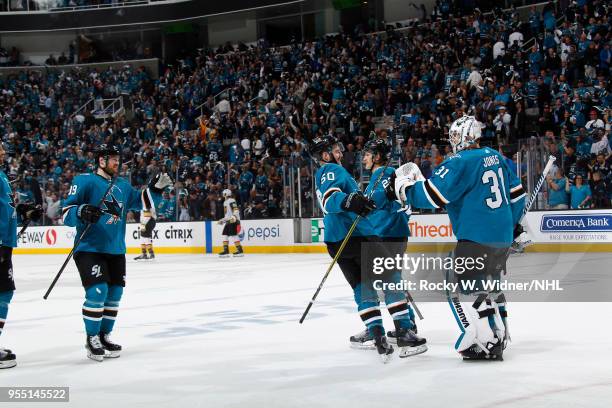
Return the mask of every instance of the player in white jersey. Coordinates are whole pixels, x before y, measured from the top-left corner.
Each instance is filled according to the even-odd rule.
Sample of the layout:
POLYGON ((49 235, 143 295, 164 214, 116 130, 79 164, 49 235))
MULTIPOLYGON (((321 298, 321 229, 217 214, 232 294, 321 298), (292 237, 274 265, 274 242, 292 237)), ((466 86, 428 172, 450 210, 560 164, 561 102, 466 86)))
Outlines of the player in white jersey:
POLYGON ((172 180, 167 174, 158 173, 150 182, 147 188, 141 191, 142 210, 140 214, 140 227, 139 229, 141 241, 141 254, 134 259, 139 260, 155 259, 153 247, 153 232, 156 224, 157 214, 156 208, 162 200, 162 192, 168 187, 172 186, 172 180))
POLYGON ((232 255, 235 257, 243 256, 243 250, 239 239, 240 227, 240 212, 236 201, 232 196, 231 190, 225 189, 222 193, 225 200, 223 204, 225 216, 217 222, 224 227, 222 232, 223 246, 223 251, 218 255, 221 257, 229 257, 229 240, 232 238, 237 250, 232 255))

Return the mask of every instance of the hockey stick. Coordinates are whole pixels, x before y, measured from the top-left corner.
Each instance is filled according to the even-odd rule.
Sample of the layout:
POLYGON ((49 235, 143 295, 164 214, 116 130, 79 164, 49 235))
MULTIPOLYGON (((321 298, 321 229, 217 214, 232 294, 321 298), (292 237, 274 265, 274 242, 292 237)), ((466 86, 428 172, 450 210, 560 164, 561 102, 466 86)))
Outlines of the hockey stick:
MULTIPOLYGON (((357 225, 362 218, 359 214, 355 219, 350 228, 347 234, 342 242, 340 247, 326 271, 318 287, 300 319, 298 323, 302 324, 306 317, 309 311, 313 305, 317 297, 329 275, 333 267, 336 263, 343 251, 349 239, 352 235, 357 225)), ((372 189, 372 193, 373 193, 378 184, 382 179, 388 167, 386 164, 383 170, 375 182, 372 189)))
MULTIPOLYGON (((530 196, 523 210, 521 215, 516 224, 520 225, 526 215, 537 198, 537 196, 543 184, 555 161, 557 157, 550 155, 541 175, 535 186, 533 191, 530 196)), ((512 245, 506 250, 506 260, 510 256, 512 245)))
POLYGON ((419 318, 419 320, 423 320, 424 318, 421 312, 416 303, 411 295, 409 291, 405 290, 404 292, 406 296, 407 299, 412 306, 414 308, 415 312, 419 318))
POLYGON ((15 239, 19 240, 25 231, 28 227, 30 223, 31 220, 29 219, 25 221, 17 235, 17 238, 15 239))
MULTIPOLYGON (((46 300, 69 262, 73 255, 75 250, 78 246, 93 224, 89 223, 78 238, 60 269, 56 275, 48 289, 43 297, 46 300)), ((99 202, 97 207, 99 208, 102 204, 115 183, 118 177, 118 173, 117 176, 112 178, 110 183, 107 189, 102 197, 99 202)), ((118 167, 121 168, 122 164, 118 167)))
POLYGON ((517 224, 520 224, 535 201, 540 190, 556 159, 555 156, 549 156, 549 157, 542 174, 540 178, 536 184, 532 193, 524 208, 520 218, 517 222, 517 224))

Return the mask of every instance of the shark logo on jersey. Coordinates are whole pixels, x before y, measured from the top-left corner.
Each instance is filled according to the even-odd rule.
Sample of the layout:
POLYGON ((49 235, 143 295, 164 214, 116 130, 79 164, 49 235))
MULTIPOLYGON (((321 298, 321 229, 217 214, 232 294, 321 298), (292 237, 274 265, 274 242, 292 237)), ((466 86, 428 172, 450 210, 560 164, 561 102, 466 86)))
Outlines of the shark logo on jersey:
POLYGON ((8 279, 11 281, 13 281, 13 270, 11 267, 8 271, 8 279))
POLYGON ((107 224, 117 223, 121 217, 123 205, 123 203, 119 202, 111 192, 104 200, 102 207, 102 211, 112 216, 107 220, 107 224), (110 199, 107 198, 110 196, 110 199))

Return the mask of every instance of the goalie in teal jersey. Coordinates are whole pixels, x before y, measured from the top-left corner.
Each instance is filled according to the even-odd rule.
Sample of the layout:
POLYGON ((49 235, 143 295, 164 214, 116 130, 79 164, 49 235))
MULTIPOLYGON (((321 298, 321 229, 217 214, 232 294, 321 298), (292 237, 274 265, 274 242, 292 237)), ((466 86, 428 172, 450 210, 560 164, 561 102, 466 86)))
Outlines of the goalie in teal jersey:
POLYGON ((513 240, 523 231, 517 224, 524 207, 525 193, 519 180, 500 153, 488 147, 480 148, 481 125, 474 117, 464 116, 453 123, 449 131, 450 143, 455 154, 437 167, 430 179, 425 180, 416 164, 409 163, 396 170, 394 180, 388 185, 388 193, 402 202, 417 208, 435 209, 446 208, 458 242, 454 252, 455 260, 472 258, 475 262, 464 268, 447 271, 447 278, 461 282, 470 281, 476 284, 474 290, 463 290, 461 294, 448 294, 448 300, 461 332, 454 348, 466 359, 479 359, 502 360, 508 337, 506 304, 504 294, 498 291, 487 291, 483 286, 484 282, 499 280, 502 271, 506 270, 506 253, 513 240))

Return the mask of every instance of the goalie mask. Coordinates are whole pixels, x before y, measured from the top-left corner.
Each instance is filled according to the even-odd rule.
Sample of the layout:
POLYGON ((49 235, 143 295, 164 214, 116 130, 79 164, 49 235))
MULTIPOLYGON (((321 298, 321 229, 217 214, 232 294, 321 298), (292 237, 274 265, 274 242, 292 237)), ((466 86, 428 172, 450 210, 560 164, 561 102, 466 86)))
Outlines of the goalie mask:
POLYGON ((470 146, 475 144, 481 136, 481 124, 472 116, 464 116, 453 122, 449 131, 449 141, 453 151, 455 154, 460 151, 465 149, 470 146))

